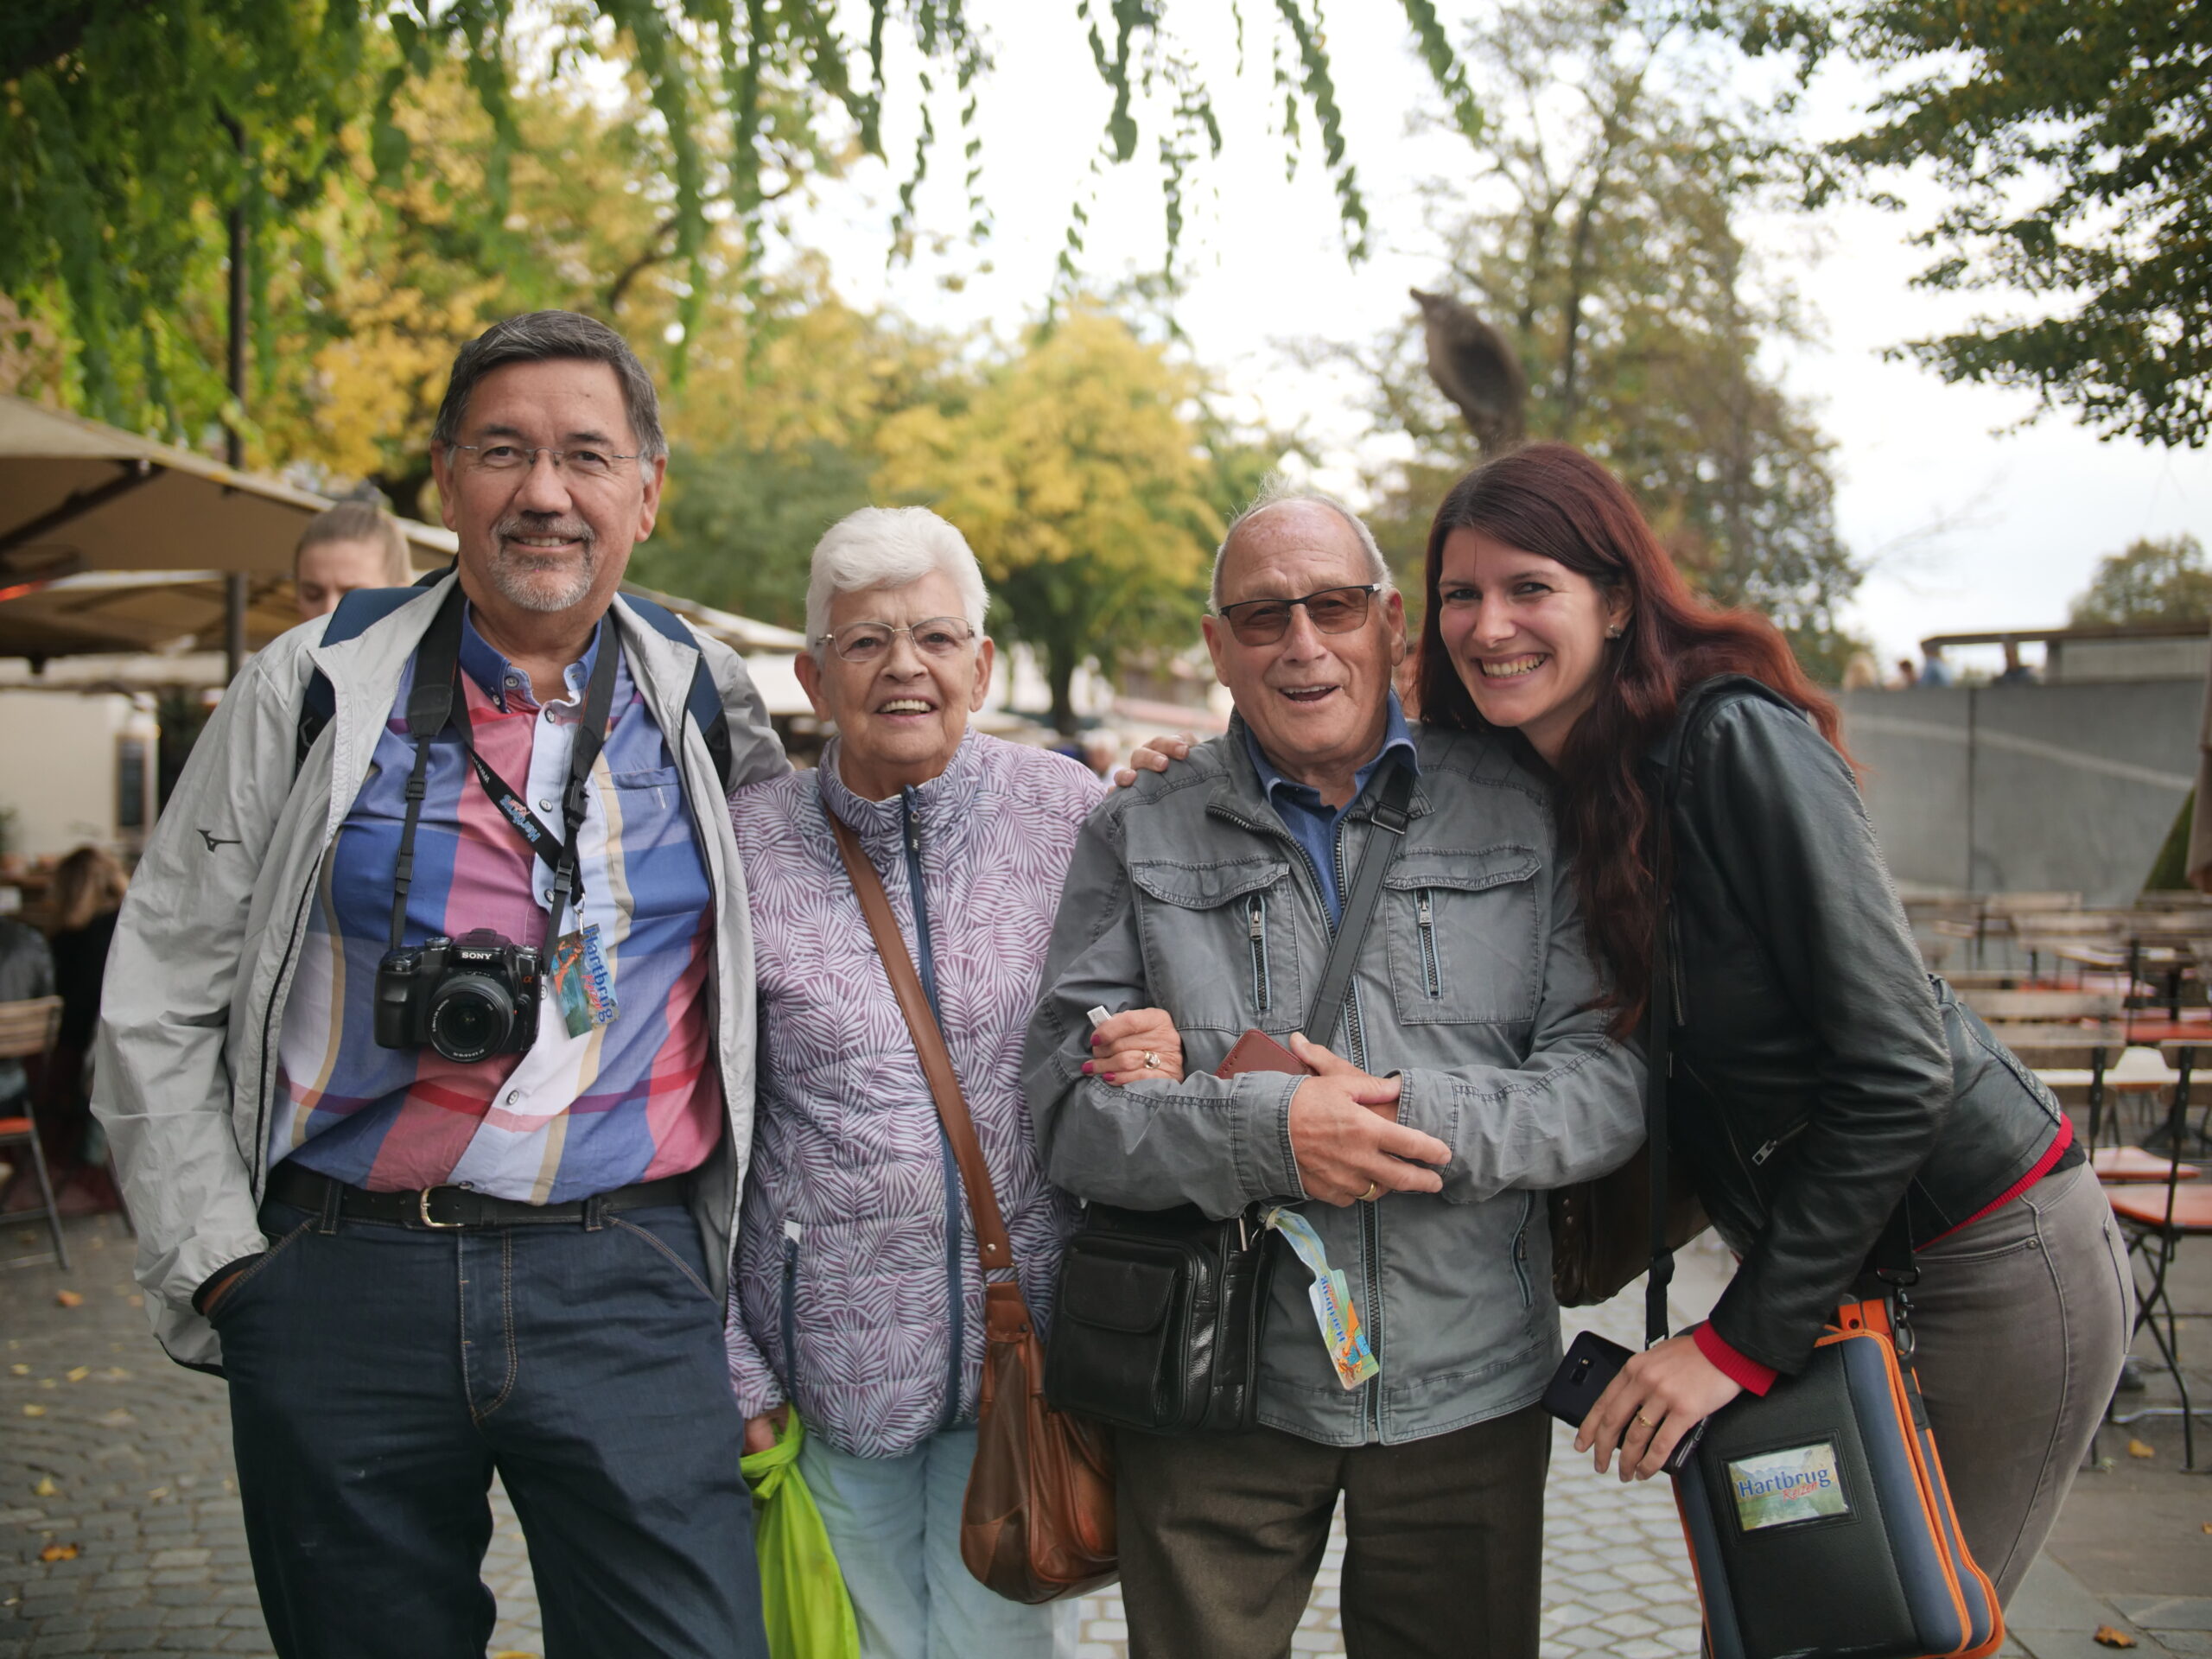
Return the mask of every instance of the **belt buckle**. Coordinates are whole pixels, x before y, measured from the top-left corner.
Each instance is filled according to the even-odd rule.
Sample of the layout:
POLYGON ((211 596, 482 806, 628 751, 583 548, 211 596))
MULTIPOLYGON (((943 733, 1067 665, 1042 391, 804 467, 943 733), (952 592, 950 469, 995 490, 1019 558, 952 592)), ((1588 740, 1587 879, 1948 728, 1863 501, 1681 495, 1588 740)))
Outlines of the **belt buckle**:
POLYGON ((430 1211, 431 1194, 437 1189, 434 1187, 425 1187, 418 1192, 418 1215, 423 1225, 431 1229, 442 1230, 463 1230, 467 1224, 460 1222, 443 1223, 435 1220, 430 1211))

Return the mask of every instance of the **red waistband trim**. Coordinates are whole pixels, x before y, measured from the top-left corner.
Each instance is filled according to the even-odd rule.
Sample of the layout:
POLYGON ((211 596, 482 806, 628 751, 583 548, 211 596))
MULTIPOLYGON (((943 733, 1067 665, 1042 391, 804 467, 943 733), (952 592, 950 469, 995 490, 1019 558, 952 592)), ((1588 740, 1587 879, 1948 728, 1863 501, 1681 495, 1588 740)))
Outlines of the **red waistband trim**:
POLYGON ((2069 1116, 2060 1113, 2060 1129, 2035 1165, 2019 1179, 1992 1202, 1944 1232, 1936 1236, 1936 1239, 1946 1237, 2011 1204, 2048 1173, 2072 1143, 2074 1132, 2069 1116))

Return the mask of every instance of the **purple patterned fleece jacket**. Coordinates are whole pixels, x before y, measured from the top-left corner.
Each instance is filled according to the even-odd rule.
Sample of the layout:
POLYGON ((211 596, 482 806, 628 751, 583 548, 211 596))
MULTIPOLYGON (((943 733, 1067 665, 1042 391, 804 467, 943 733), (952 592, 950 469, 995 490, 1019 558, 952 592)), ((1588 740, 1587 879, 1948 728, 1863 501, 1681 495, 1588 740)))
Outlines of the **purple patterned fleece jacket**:
POLYGON ((981 1274, 967 1203, 916 1053, 832 839, 825 807, 859 833, 937 1007, 1007 1224, 1028 1306, 1047 1322, 1058 1259, 1075 1205, 1044 1178, 1019 1077, 1050 932, 1078 831, 1105 786, 1073 760, 969 732, 941 776, 883 803, 860 799, 839 779, 834 741, 818 767, 740 789, 730 804, 750 895, 762 1033, 753 1149, 743 1205, 728 1343, 733 1385, 748 1417, 794 1397, 811 1431, 855 1455, 894 1457, 976 1413, 983 1332, 981 1274))

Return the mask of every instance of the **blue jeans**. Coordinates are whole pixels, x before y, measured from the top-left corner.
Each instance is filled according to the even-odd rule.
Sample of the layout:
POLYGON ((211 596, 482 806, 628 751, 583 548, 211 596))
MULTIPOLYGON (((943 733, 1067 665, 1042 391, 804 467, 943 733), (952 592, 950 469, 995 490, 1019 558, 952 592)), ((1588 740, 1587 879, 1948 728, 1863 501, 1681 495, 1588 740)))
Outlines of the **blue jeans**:
POLYGON ((897 1458, 862 1458, 840 1452, 810 1433, 800 1449, 799 1467, 819 1510, 854 1605, 864 1659, 1052 1659, 1053 1611, 1004 1599, 976 1581, 961 1560, 959 1535, 962 1503, 977 1441, 973 1427, 939 1432, 912 1452, 897 1458))
POLYGON ((338 1219, 271 1202, 259 1217, 273 1245, 217 1303, 245 1518, 257 1586, 276 1652, 290 1659, 481 1659, 494 1624, 493 1598, 479 1574, 493 1526, 486 1491, 496 1469, 521 1520, 538 1590, 548 1659, 653 1654, 691 1659, 766 1659, 747 1491, 739 1471, 743 1427, 726 1378, 720 1302, 708 1293, 697 1226, 681 1207, 610 1215, 599 1227, 543 1225, 455 1232, 338 1219))

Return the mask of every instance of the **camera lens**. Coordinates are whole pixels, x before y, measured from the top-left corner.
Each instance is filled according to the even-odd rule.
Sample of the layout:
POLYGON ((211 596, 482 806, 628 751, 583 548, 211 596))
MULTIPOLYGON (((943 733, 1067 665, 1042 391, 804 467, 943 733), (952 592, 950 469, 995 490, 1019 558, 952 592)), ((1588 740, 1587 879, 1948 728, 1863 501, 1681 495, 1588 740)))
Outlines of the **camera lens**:
POLYGON ((516 1008, 506 988, 496 980, 480 974, 461 974, 446 980, 435 994, 429 1020, 431 1045, 437 1053, 455 1063, 473 1063, 502 1051, 512 1025, 516 1008))

